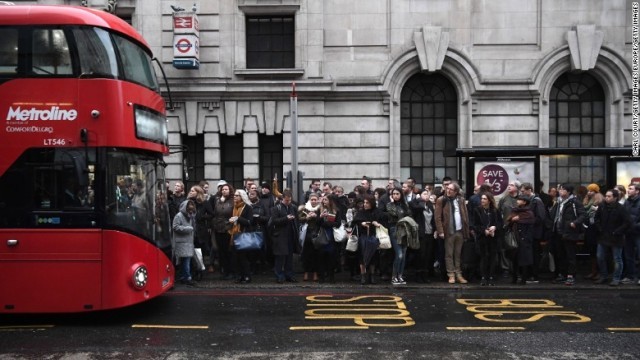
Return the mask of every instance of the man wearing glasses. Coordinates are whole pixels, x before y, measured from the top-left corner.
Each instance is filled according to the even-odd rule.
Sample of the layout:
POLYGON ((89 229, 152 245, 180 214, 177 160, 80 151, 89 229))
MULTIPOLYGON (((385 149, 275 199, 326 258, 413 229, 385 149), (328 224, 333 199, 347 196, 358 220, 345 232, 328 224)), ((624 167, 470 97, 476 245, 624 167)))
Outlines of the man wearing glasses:
POLYGON ((445 188, 445 194, 437 199, 435 208, 436 220, 436 226, 439 238, 444 239, 445 247, 445 261, 449 284, 459 283, 464 284, 468 282, 462 275, 461 266, 461 255, 463 242, 470 237, 468 213, 466 207, 465 200, 460 194, 460 187, 457 183, 451 182, 445 188))

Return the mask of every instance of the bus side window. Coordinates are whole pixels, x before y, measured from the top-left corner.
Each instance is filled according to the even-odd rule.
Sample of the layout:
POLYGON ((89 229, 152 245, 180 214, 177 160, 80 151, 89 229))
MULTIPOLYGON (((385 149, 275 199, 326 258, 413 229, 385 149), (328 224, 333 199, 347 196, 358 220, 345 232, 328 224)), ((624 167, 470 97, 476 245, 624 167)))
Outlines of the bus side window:
POLYGON ((0 76, 15 76, 18 71, 18 33, 17 29, 7 28, 2 28, 0 31, 0 39, 3 39, 0 43, 0 76))
POLYGON ((72 75, 71 58, 69 52, 69 47, 63 30, 59 29, 36 29, 34 32, 34 41, 32 45, 32 65, 33 63, 32 73, 39 75, 72 75))

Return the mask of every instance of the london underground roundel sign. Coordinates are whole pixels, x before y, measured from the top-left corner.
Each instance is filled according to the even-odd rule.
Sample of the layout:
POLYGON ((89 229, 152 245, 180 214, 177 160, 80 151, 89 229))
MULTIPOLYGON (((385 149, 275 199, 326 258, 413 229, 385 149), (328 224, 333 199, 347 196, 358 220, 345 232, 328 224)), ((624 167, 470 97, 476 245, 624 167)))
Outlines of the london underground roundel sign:
POLYGON ((187 53, 191 50, 192 46, 193 46, 189 40, 185 38, 181 38, 176 42, 175 46, 177 50, 181 53, 187 53))

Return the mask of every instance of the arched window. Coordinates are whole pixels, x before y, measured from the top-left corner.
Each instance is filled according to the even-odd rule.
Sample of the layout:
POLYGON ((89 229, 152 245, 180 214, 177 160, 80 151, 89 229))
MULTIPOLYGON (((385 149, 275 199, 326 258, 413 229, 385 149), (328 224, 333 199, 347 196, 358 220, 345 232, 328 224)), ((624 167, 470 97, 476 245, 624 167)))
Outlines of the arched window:
POLYGON ((455 152, 457 145, 458 129, 457 96, 454 88, 450 81, 440 74, 427 75, 423 74, 416 74, 409 79, 403 88, 401 96, 401 169, 403 177, 413 177, 418 184, 431 183, 439 183, 444 176, 448 176, 454 179, 458 178, 456 157, 445 157, 444 153, 455 152))
MULTIPOLYGON (((605 119, 604 92, 601 86, 594 77, 586 73, 565 73, 556 80, 550 92, 549 121, 549 146, 561 148, 593 148, 605 146, 605 119)), ((550 158, 549 178, 551 184, 569 182, 577 186, 584 185, 594 182, 603 183, 605 168, 605 156, 562 156, 550 158)))

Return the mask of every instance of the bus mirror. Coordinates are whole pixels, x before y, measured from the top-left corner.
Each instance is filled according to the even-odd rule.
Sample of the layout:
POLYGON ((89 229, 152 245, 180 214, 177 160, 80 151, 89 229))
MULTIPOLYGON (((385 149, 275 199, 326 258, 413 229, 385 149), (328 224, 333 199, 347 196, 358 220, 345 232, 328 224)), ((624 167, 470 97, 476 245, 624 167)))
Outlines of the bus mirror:
POLYGON ((82 142, 82 143, 87 144, 88 142, 88 131, 86 128, 82 128, 80 131, 80 138, 82 142))

